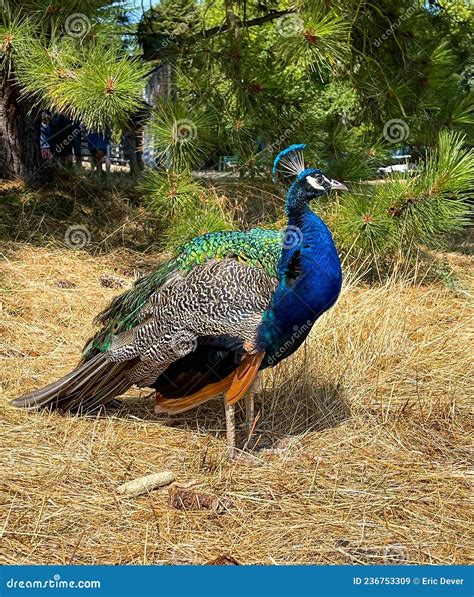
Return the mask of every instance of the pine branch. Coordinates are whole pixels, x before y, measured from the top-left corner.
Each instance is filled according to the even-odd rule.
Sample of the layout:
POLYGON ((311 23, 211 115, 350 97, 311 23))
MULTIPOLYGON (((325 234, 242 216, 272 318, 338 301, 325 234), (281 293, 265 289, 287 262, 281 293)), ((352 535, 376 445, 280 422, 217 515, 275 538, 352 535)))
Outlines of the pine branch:
MULTIPOLYGON (((267 14, 247 21, 243 21, 236 15, 236 20, 238 23, 239 28, 247 28, 259 26, 269 22, 271 22, 287 15, 296 13, 296 9, 285 9, 287 10, 275 11, 271 11, 267 14)), ((220 25, 202 31, 194 36, 197 39, 207 39, 216 35, 227 32, 230 28, 229 22, 225 22, 220 25)), ((140 34, 131 32, 126 34, 133 37, 140 34)), ((178 35, 175 39, 179 39, 178 35)))
MULTIPOLYGON (((296 12, 295 9, 288 9, 280 11, 271 11, 266 15, 243 22, 237 17, 236 18, 239 23, 239 27, 246 28, 258 26, 296 12)), ((203 31, 198 36, 206 39, 227 31, 230 27, 229 22, 203 31)))

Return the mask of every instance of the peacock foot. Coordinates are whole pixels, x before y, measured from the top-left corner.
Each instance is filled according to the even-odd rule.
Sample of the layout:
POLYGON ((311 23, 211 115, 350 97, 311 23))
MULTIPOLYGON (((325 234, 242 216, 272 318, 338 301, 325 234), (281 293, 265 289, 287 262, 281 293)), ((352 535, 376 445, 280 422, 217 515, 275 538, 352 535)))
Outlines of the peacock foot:
POLYGON ((159 422, 164 425, 169 426, 174 426, 178 421, 177 417, 172 415, 165 407, 161 406, 158 400, 160 398, 163 396, 158 392, 155 393, 156 402, 154 408, 154 412, 159 418, 159 422))

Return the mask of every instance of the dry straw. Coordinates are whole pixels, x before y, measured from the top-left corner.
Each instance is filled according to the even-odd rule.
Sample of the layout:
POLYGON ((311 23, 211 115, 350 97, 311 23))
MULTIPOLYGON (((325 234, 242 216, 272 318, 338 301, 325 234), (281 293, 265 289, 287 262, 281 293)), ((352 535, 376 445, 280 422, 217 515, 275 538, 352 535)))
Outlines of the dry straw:
POLYGON ((468 298, 437 285, 411 286, 394 281, 378 287, 348 284, 337 306, 317 324, 307 345, 285 364, 265 374, 263 390, 257 402, 256 461, 236 464, 226 460, 223 412, 220 401, 206 405, 169 424, 153 416, 153 399, 136 391, 127 396, 122 407, 93 418, 24 412, 8 406, 9 399, 62 375, 75 364, 95 313, 118 291, 100 283, 101 275, 114 275, 130 285, 137 254, 118 252, 94 257, 86 253, 11 244, 4 249, 0 322, 2 371, 0 472, 1 476, 1 563, 32 564, 202 564, 226 554, 244 564, 412 563, 465 564, 471 560, 471 483, 468 473, 472 432, 469 407, 472 335, 468 298), (166 469, 182 482, 197 483, 203 491, 232 501, 233 507, 226 512, 176 510, 169 502, 167 487, 130 499, 117 498, 116 488, 124 482, 166 469))

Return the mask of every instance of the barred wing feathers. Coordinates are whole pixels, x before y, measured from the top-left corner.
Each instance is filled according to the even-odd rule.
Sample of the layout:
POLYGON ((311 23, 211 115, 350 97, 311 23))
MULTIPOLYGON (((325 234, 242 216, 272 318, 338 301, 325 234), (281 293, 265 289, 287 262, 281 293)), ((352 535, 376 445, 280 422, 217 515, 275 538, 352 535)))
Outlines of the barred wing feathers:
POLYGON ((281 235, 267 231, 250 231, 247 235, 228 233, 200 237, 185 247, 178 256, 162 265, 153 273, 138 281, 134 288, 117 298, 97 319, 105 326, 86 346, 84 359, 75 370, 48 386, 15 399, 14 405, 29 408, 43 407, 93 409, 121 394, 133 385, 155 387, 165 400, 190 397, 233 374, 242 366, 245 375, 233 393, 238 398, 258 368, 264 353, 251 358, 248 365, 242 361, 244 343, 255 344, 263 314, 269 306, 278 282, 275 274, 280 250, 281 235))
POLYGON ((194 239, 182 247, 175 257, 164 263, 151 273, 138 280, 133 288, 115 298, 107 308, 95 318, 95 323, 103 328, 85 344, 82 359, 87 360, 93 356, 108 349, 113 336, 133 328, 139 321, 141 312, 152 295, 157 290, 176 272, 187 273, 194 267, 212 259, 222 259, 226 257, 233 257, 246 264, 262 269, 271 277, 277 278, 278 265, 282 244, 282 237, 279 231, 256 228, 246 232, 236 231, 209 233, 194 239))

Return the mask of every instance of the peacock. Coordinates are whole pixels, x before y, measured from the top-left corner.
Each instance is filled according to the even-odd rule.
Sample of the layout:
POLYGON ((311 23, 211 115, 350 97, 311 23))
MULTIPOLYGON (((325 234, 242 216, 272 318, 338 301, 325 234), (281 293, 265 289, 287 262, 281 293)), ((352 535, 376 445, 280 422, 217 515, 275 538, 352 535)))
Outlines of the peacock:
POLYGON ((235 444, 234 405, 246 395, 247 428, 252 429, 254 409, 253 401, 259 370, 276 365, 295 351, 304 341, 316 320, 335 303, 341 290, 342 276, 340 261, 331 233, 323 221, 309 208, 310 201, 333 190, 346 190, 346 186, 325 176, 320 169, 304 167, 304 144, 287 147, 274 159, 273 178, 282 175, 293 179, 287 193, 285 206, 287 225, 284 232, 259 228, 243 231, 210 232, 187 243, 170 259, 136 282, 133 288, 116 297, 94 322, 101 328, 85 345, 81 361, 75 369, 54 383, 12 400, 15 406, 33 409, 44 407, 86 411, 96 409, 124 393, 132 386, 153 388, 156 392, 156 411, 170 414, 184 412, 220 395, 224 395, 228 449, 232 459, 237 455, 235 444))

